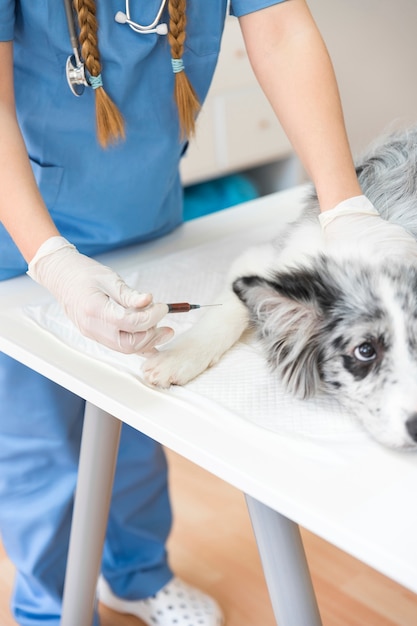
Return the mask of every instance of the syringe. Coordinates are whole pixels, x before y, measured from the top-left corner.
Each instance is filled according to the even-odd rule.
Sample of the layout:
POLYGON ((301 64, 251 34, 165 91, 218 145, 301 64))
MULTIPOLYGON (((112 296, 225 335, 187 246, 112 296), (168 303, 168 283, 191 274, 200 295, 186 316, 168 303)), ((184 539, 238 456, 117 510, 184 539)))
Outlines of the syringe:
POLYGON ((192 304, 185 302, 180 302, 176 303, 167 303, 169 313, 179 313, 188 312, 192 310, 201 308, 206 307, 217 306, 221 306, 221 304, 210 304, 204 305, 196 304, 192 304))

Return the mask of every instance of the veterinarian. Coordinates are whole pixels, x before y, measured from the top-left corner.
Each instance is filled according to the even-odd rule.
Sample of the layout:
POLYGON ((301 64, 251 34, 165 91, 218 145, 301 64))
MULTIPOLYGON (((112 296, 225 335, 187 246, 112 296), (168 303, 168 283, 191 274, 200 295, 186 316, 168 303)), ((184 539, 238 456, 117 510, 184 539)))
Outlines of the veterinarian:
MULTIPOLYGON (((170 327, 157 326, 167 312, 165 305, 152 304, 152 295, 134 292, 112 271, 91 259, 97 253, 163 236, 182 224, 182 194, 178 166, 215 69, 228 0, 157 0, 124 4, 119 0, 78 0, 74 14, 80 49, 69 37, 68 11, 64 1, 0 0, 0 280, 26 273, 51 292, 83 334, 123 353, 145 353, 173 336, 170 327)), ((17 571, 11 610, 19 626, 59 625, 65 568, 84 407, 84 401, 2 354, 0 358, 0 532, 5 548, 17 571)), ((252 65, 294 147, 317 188, 323 212, 354 196, 359 209, 346 201, 341 210, 352 220, 351 233, 357 231, 355 220, 365 205, 365 219, 379 219, 361 195, 348 146, 336 82, 326 50, 304 0, 231 0, 231 10, 240 20, 252 65)), ((102 602, 143 619, 146 624, 218 626, 223 622, 218 604, 174 577, 167 560, 165 544, 171 525, 165 458, 161 446, 124 424, 103 562, 102 602), (177 592, 183 593, 184 612, 177 601, 177 592), (209 603, 203 617, 196 618, 205 602, 209 603)), ((336 239, 344 234, 337 233, 340 216, 325 223, 336 239)))

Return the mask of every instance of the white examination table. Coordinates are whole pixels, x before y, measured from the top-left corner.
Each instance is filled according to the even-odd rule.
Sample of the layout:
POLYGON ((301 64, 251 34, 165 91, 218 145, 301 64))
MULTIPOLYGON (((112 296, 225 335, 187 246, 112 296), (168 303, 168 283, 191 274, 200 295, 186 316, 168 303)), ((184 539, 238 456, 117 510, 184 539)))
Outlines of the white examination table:
MULTIPOLYGON (((333 404, 317 401, 305 404, 288 398, 274 388, 256 346, 249 338, 231 352, 223 362, 185 388, 162 391, 151 390, 137 379, 140 358, 116 355, 78 336, 58 311, 56 328, 49 332, 42 327, 45 312, 55 311, 48 294, 26 277, 0 283, 0 350, 86 399, 87 405, 64 598, 62 626, 91 625, 94 601, 121 423, 127 423, 245 492, 278 626, 317 626, 321 623, 298 530, 299 524, 417 593, 417 508, 415 502, 417 479, 417 454, 392 452, 376 444, 333 404), (220 387, 227 371, 227 390, 220 387)), ((221 250, 227 258, 254 239, 273 235, 285 221, 297 215, 304 189, 298 188, 282 192, 188 223, 164 239, 102 256, 102 260, 128 277, 135 277, 138 268, 145 273, 137 280, 154 283, 141 285, 142 290, 162 288, 155 299, 199 301, 209 298, 221 280, 221 250)), ((199 311, 171 317, 174 324, 189 324, 198 317, 199 311)))

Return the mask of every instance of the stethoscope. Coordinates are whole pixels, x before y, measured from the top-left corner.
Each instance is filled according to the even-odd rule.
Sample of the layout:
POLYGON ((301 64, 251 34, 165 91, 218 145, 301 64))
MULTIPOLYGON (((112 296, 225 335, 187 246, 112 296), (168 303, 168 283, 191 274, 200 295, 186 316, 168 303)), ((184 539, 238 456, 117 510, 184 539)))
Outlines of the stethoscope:
MULTIPOLYGON (((76 33, 74 17, 72 6, 72 0, 64 0, 65 9, 71 45, 73 52, 67 59, 66 64, 66 75, 68 84, 72 92, 76 96, 81 96, 84 91, 85 86, 92 86, 91 82, 86 75, 85 65, 81 58, 78 37, 76 33)), ((142 34, 149 34, 166 35, 168 32, 168 27, 166 23, 158 23, 166 4, 167 0, 161 0, 159 8, 154 20, 149 25, 143 25, 131 19, 130 8, 130 0, 125 0, 125 12, 118 11, 115 16, 115 21, 121 24, 128 24, 131 29, 137 33, 142 34)))

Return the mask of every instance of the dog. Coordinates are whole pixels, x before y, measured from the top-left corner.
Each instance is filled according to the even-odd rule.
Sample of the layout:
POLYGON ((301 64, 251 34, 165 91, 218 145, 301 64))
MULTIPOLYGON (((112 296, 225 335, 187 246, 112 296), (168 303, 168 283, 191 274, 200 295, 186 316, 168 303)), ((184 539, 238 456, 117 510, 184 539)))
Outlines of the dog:
MULTIPOLYGON (((247 328, 253 329, 262 345, 266 359, 289 393, 304 399, 320 394, 331 394, 352 415, 375 440, 388 447, 404 450, 417 450, 417 259, 398 256, 394 259, 356 257, 347 261, 323 252, 323 236, 318 219, 318 200, 312 187, 302 214, 271 242, 249 249, 232 264, 224 291, 215 299, 224 306, 210 308, 192 328, 172 341, 166 348, 147 359, 143 367, 146 381, 157 386, 183 385, 217 362, 228 349, 236 343, 247 328)), ((357 162, 356 169, 363 192, 377 208, 382 218, 400 225, 417 239, 417 127, 392 134, 377 143, 357 162)))

